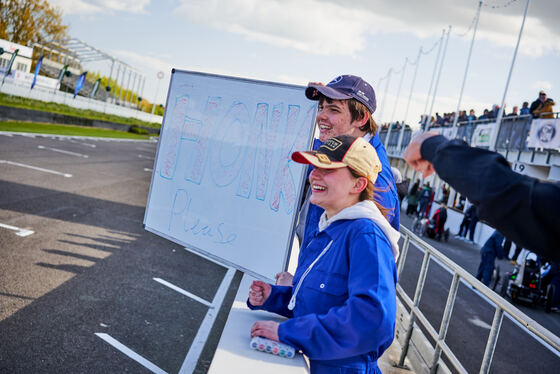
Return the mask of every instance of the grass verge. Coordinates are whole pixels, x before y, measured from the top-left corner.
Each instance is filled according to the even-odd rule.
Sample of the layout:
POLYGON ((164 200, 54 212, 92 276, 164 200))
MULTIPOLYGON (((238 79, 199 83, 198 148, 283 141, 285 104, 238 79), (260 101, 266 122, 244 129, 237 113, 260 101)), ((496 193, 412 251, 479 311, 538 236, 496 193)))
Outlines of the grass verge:
POLYGON ((61 135, 74 136, 99 137, 108 138, 116 138, 137 139, 146 140, 151 137, 148 135, 143 135, 107 129, 100 128, 65 125, 50 124, 10 121, 8 122, 0 121, 0 131, 34 133, 61 135))

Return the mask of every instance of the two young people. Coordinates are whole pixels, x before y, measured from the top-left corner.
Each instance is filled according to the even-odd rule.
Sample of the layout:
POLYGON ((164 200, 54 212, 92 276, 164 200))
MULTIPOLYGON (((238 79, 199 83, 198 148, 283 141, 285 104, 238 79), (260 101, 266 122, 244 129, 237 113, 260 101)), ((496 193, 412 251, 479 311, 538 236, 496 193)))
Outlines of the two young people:
POLYGON ((398 256, 399 222, 398 198, 389 162, 384 148, 375 133, 377 128, 371 116, 376 107, 375 94, 372 87, 360 77, 345 75, 336 78, 327 85, 310 84, 305 95, 312 100, 320 100, 316 122, 321 133, 311 152, 295 152, 292 156, 293 161, 310 165, 308 210, 305 219, 300 215, 300 220, 305 223, 297 269, 293 278, 287 273, 282 273, 286 285, 273 285, 258 281, 252 283, 247 305, 252 309, 264 309, 288 317, 281 325, 273 321, 258 321, 251 327, 251 336, 261 336, 289 344, 304 352, 310 359, 312 373, 380 373, 377 360, 393 341, 396 307, 396 260, 398 256))

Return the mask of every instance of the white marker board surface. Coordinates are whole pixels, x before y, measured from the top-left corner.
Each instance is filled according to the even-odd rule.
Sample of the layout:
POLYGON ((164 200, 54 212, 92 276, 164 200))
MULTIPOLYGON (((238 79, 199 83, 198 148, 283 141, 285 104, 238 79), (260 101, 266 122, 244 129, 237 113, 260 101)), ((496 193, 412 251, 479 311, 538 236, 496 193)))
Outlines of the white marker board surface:
POLYGON ((317 103, 306 99, 303 87, 192 72, 173 70, 144 219, 145 229, 260 278, 271 279, 285 267, 291 246, 298 203, 301 198, 305 167, 291 160, 291 153, 296 150, 308 149, 311 141, 317 103))

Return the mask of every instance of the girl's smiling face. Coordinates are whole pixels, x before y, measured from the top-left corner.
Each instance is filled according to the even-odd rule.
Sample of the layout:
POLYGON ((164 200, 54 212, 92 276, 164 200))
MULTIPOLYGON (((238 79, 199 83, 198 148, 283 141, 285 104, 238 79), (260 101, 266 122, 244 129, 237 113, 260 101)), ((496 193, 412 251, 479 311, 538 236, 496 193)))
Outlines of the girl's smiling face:
POLYGON ((327 213, 327 217, 331 218, 342 210, 358 202, 360 193, 368 183, 366 177, 354 178, 347 167, 342 168, 333 169, 314 168, 309 177, 310 186, 312 191, 310 202, 323 208, 327 213))

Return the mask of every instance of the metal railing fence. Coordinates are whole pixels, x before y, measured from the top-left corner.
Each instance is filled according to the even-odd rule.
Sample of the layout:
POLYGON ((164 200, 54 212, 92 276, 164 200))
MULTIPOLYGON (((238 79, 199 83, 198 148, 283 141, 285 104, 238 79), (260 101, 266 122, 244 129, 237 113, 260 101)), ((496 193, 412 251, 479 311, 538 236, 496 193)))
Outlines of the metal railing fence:
POLYGON ((400 358, 398 365, 402 367, 407 355, 415 322, 418 321, 436 342, 430 368, 430 373, 436 373, 441 354, 445 353, 450 362, 459 373, 468 373, 451 349, 446 343, 445 339, 447 334, 458 289, 461 281, 465 282, 476 289, 490 300, 495 306, 494 316, 480 369, 480 374, 485 374, 489 372, 502 323, 505 313, 522 325, 526 331, 530 331, 560 353, 560 338, 549 331, 516 308, 496 293, 487 287, 466 271, 420 238, 402 224, 399 231, 405 236, 397 268, 399 279, 404 266, 411 242, 424 253, 415 292, 411 300, 399 283, 397 286, 397 293, 410 310, 410 316, 400 358), (419 308, 429 265, 431 259, 435 259, 452 272, 453 276, 439 330, 431 324, 419 308))
MULTIPOLYGON (((496 141, 496 150, 503 151, 532 151, 528 146, 528 139, 532 121, 533 119, 531 115, 523 115, 519 116, 503 117, 496 141)), ((387 144, 387 150, 390 154, 397 155, 402 154, 410 142, 413 132, 410 128, 405 127, 400 145, 398 141, 402 129, 393 129, 389 132, 387 128, 380 129, 378 133, 380 140, 383 144, 387 144), (385 139, 389 136, 388 143, 385 139)), ((455 138, 462 139, 472 146, 476 146, 473 142, 473 136, 476 132, 477 127, 483 125, 495 122, 495 119, 484 119, 467 122, 458 122, 455 138)), ((449 126, 430 127, 430 130, 437 131, 450 138, 453 136, 453 128, 450 124, 449 126)), ((542 152, 557 153, 558 151, 554 149, 547 149, 542 152)), ((553 113, 554 117, 557 119, 560 113, 553 113)))

